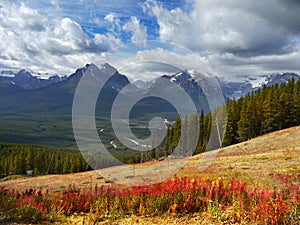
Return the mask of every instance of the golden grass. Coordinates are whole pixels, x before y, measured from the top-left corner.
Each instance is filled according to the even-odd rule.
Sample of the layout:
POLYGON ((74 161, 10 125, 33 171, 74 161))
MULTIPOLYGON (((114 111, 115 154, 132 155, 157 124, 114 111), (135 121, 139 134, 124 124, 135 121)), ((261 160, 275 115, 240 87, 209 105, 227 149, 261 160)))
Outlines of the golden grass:
MULTIPOLYGON (((289 174, 291 175, 300 174, 300 127, 295 127, 269 134, 241 143, 235 145, 220 149, 214 161, 208 168, 203 171, 198 171, 197 175, 205 178, 214 179, 221 179, 225 181, 230 181, 232 177, 243 180, 249 184, 275 187, 280 183, 271 175, 278 174, 289 174)), ((198 156, 192 157, 187 165, 189 169, 194 171, 203 156, 199 154, 198 156)), ((180 171, 181 176, 190 175, 186 173, 187 169, 180 171)))
MULTIPOLYGON (((145 225, 179 225, 177 224, 184 225, 207 225, 209 224, 220 225, 225 223, 220 222, 213 218, 207 213, 193 213, 195 214, 180 216, 176 215, 156 216, 138 216, 132 215, 125 218, 120 219, 116 220, 109 220, 95 223, 95 225, 136 225, 140 224, 145 225)), ((87 216, 81 216, 72 216, 67 219, 63 224, 72 225, 77 225, 90 224, 87 216)), ((240 225, 244 223, 242 223, 235 223, 240 225)), ((229 224, 234 224, 233 222, 229 224)))
POLYGON ((34 177, 24 177, 13 180, 0 181, 0 186, 6 186, 7 188, 22 189, 30 188, 37 189, 41 188, 51 190, 56 192, 68 187, 70 185, 75 185, 80 188, 87 189, 91 189, 96 185, 109 185, 109 182, 99 174, 110 174, 119 175, 120 181, 128 184, 136 182, 142 178, 144 179, 156 176, 158 180, 161 173, 166 172, 170 168, 178 168, 177 176, 194 176, 201 177, 205 179, 221 179, 225 181, 230 181, 232 177, 243 180, 249 184, 267 186, 271 188, 275 187, 280 183, 270 175, 279 173, 282 174, 300 174, 300 127, 295 127, 262 136, 248 141, 224 148, 220 149, 216 157, 210 166, 203 171, 199 170, 199 166, 205 154, 212 154, 211 152, 198 155, 190 158, 185 161, 179 160, 170 160, 164 163, 158 162, 153 162, 136 165, 133 173, 131 165, 129 172, 127 166, 114 167, 102 170, 62 175, 49 175, 34 177), (158 164, 158 167, 152 167, 158 164))
MULTIPOLYGON (((199 177, 213 180, 220 179, 227 183, 234 177, 242 180, 249 185, 258 185, 271 188, 277 187, 281 183, 271 174, 288 174, 293 175, 300 174, 300 126, 276 132, 235 145, 220 149, 217 154, 211 165, 203 171, 199 170, 199 165, 206 154, 212 154, 212 152, 198 155, 190 158, 185 162, 182 160, 169 160, 169 162, 162 164, 164 168, 160 168, 162 172, 175 167, 182 168, 175 176, 186 176, 199 177)), ((129 183, 134 176, 123 177, 127 169, 126 165, 103 170, 63 175, 49 175, 34 177, 18 177, 14 180, 0 181, 0 187, 4 186, 11 189, 23 190, 29 188, 37 189, 41 188, 56 192, 62 191, 70 185, 74 185, 79 188, 91 190, 97 185, 109 185, 110 182, 99 174, 117 174, 129 183)), ((132 215, 123 219, 103 221, 96 224, 130 224, 128 225, 141 224, 149 225, 156 224, 167 224, 171 225, 184 224, 222 224, 204 213, 194 213, 196 214, 180 216, 176 215, 171 215, 148 217, 144 217, 132 215)), ((141 176, 146 173, 145 177, 152 176, 157 176, 153 170, 147 169, 159 162, 150 162, 141 164, 134 166, 136 176, 141 176)), ((89 219, 87 215, 73 215, 65 219, 64 224, 89 224, 89 219)), ((61 222, 56 224, 63 224, 61 222)))

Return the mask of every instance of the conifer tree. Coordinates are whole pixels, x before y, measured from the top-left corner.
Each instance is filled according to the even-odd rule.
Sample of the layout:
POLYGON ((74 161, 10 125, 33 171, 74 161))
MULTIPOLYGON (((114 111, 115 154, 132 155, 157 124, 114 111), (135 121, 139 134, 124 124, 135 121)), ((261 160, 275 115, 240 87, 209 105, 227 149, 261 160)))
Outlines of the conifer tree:
POLYGON ((192 114, 189 119, 188 121, 187 134, 187 147, 186 151, 190 156, 190 153, 194 153, 196 151, 197 147, 197 145, 199 137, 199 126, 198 115, 196 114, 192 114))
POLYGON ((165 142, 164 145, 164 149, 163 147, 165 157, 168 157, 166 156, 170 155, 171 143, 172 143, 171 139, 172 141, 171 134, 171 129, 173 128, 168 127, 167 129, 165 142))
POLYGON ((173 129, 173 136, 172 147, 172 151, 174 152, 176 147, 177 147, 178 144, 181 136, 181 117, 179 114, 176 119, 174 128, 173 129))
POLYGON ((207 147, 209 140, 211 132, 212 122, 212 115, 210 111, 204 118, 204 132, 205 130, 204 137, 204 141, 202 149, 202 151, 205 151, 207 147))
POLYGON ((228 146, 234 144, 238 142, 238 136, 237 132, 238 128, 237 124, 239 120, 238 110, 237 107, 237 103, 235 99, 232 100, 232 101, 225 103, 227 104, 226 108, 227 112, 226 117, 226 125, 223 143, 222 146, 228 146))
POLYGON ((245 141, 249 139, 250 137, 250 121, 248 116, 249 112, 248 102, 249 102, 250 95, 248 95, 244 100, 242 104, 243 104, 241 110, 240 115, 240 119, 238 122, 238 130, 239 140, 241 141, 245 141))
POLYGON ((205 134, 206 133, 204 125, 204 112, 202 109, 199 119, 199 137, 197 147, 195 154, 199 154, 199 153, 203 152, 205 140, 206 139, 205 134))
POLYGON ((276 112, 274 94, 274 88, 270 88, 267 92, 267 95, 264 102, 264 114, 263 129, 263 133, 269 133, 276 130, 277 129, 275 129, 277 125, 276 122, 276 118, 275 116, 276 112))
POLYGON ((300 125, 300 78, 296 83, 294 87, 293 96, 293 104, 294 108, 293 115, 294 115, 293 120, 293 125, 296 126, 300 125))

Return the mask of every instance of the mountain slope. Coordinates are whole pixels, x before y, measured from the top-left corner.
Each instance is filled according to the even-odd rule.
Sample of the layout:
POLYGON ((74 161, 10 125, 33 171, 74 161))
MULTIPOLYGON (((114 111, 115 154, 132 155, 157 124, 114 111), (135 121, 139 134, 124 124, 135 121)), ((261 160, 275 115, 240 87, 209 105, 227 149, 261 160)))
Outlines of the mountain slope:
MULTIPOLYGON (((211 165, 203 171, 199 171, 199 165, 204 158, 206 154, 210 154, 214 152, 204 153, 191 157, 185 165, 181 159, 169 160, 169 164, 164 164, 166 170, 168 166, 176 165, 182 168, 176 176, 183 176, 200 177, 204 179, 221 179, 225 182, 230 182, 232 177, 243 180, 250 185, 258 184, 271 188, 271 189, 281 184, 276 178, 276 174, 299 174, 300 170, 299 166, 300 160, 300 126, 279 131, 275 132, 235 145, 220 149, 211 165)), ((43 187, 52 190, 59 190, 62 185, 66 187, 69 185, 74 184, 78 187, 90 189, 92 185, 104 185, 105 179, 99 179, 100 174, 106 174, 110 173, 119 174, 125 183, 135 178, 131 176, 127 177, 123 176, 123 173, 126 173, 126 166, 120 166, 100 170, 66 175, 48 175, 31 178, 25 178, 13 180, 0 181, 0 186, 11 187, 18 190, 30 188, 36 189, 43 187)), ((144 177, 153 176, 154 171, 150 169, 153 164, 158 162, 139 163, 135 167, 135 173, 137 177, 139 170, 143 170, 148 174, 144 177)))
POLYGON ((57 75, 48 76, 50 75, 48 74, 44 75, 48 78, 42 80, 42 75, 38 74, 34 77, 33 73, 23 69, 16 73, 15 73, 11 71, 1 71, 0 76, 0 81, 4 81, 9 82, 16 86, 21 87, 28 90, 35 89, 47 86, 56 83, 60 82, 66 79, 66 77, 61 77, 57 75))
MULTIPOLYGON (((0 81, 0 92, 1 96, 0 101, 0 141, 36 144, 51 146, 62 147, 69 146, 76 147, 72 129, 72 107, 74 95, 77 86, 84 73, 91 65, 87 64, 85 67, 78 69, 65 80, 47 85, 43 87, 32 89, 28 89, 30 85, 36 84, 33 81, 29 86, 23 85, 24 87, 19 86, 27 79, 32 79, 32 75, 25 71, 20 71, 18 75, 9 72, 1 75, 7 78, 15 77, 15 79, 24 78, 18 85, 12 81, 4 80, 0 81)), ((115 98, 118 94, 127 96, 129 99, 131 94, 136 93, 142 98, 152 93, 154 95, 164 93, 173 99, 180 102, 177 92, 173 92, 166 87, 170 84, 177 84, 188 94, 198 107, 198 111, 208 112, 209 110, 207 99, 203 92, 211 94, 211 99, 213 99, 213 88, 203 76, 199 76, 197 79, 192 76, 189 71, 182 71, 171 76, 163 76, 152 83, 145 85, 146 89, 142 90, 132 85, 126 93, 120 92, 122 88, 129 85, 130 83, 126 76, 122 75, 114 68, 108 64, 100 65, 99 71, 96 74, 100 79, 103 74, 112 74, 112 75, 101 91, 96 104, 96 114, 97 118, 101 118, 101 122, 97 123, 97 127, 105 127, 108 134, 105 134, 107 139, 113 140, 113 131, 111 130, 110 117, 111 108, 115 98), (199 86, 199 82, 204 82, 201 89, 199 86)), ((172 104, 161 98, 155 97, 148 97, 139 101, 132 109, 129 116, 133 119, 138 117, 138 123, 147 126, 150 119, 156 116, 160 116, 169 120, 175 120, 177 115, 176 110, 172 104)), ((250 92, 254 88, 248 83, 225 83, 221 80, 221 87, 225 96, 232 96, 245 90, 250 92)), ((268 85, 275 81, 282 82, 292 78, 296 79, 298 75, 285 73, 285 74, 272 75, 268 81, 268 85)), ((124 102, 124 106, 127 106, 127 102, 124 102)), ((143 134, 149 132, 142 131, 143 134)))
POLYGON ((286 72, 284 73, 277 73, 255 77, 249 76, 244 79, 245 80, 239 81, 228 81, 220 79, 219 80, 220 85, 225 97, 229 99, 237 98, 235 99, 237 99, 242 96, 246 96, 247 94, 257 90, 258 88, 262 88, 265 84, 268 87, 277 84, 279 85, 283 83, 287 83, 288 81, 293 79, 296 81, 298 81, 300 77, 299 75, 295 73, 286 72))
POLYGON ((20 91, 25 90, 21 87, 17 86, 10 82, 6 81, 1 81, 0 79, 0 92, 1 96, 5 95, 6 94, 20 91))
MULTIPOLYGON (((40 88, 27 90, 21 89, 21 91, 16 92, 7 94, 5 97, 0 99, 0 114, 23 114, 27 115, 29 114, 33 115, 40 114, 56 114, 71 115, 71 111, 73 100, 74 94, 77 86, 84 72, 88 69, 90 65, 86 65, 85 67, 76 70, 76 72, 70 75, 66 80, 40 88)), ((120 90, 129 83, 128 79, 124 76, 120 74, 115 70, 112 76, 104 87, 102 93, 107 98, 100 98, 109 103, 115 95, 116 96, 119 90, 120 90)), ((109 69, 111 70, 115 68, 113 68, 107 64, 103 66, 102 71, 109 69)))
MULTIPOLYGON (((29 90, 22 89, 14 92, 7 93, 0 98, 0 141, 8 142, 34 144, 42 145, 52 147, 60 147, 77 148, 73 133, 72 122, 72 106, 75 91, 79 81, 84 73, 91 65, 87 65, 79 69, 67 79, 61 82, 37 89, 29 90)), ((107 64, 100 69, 114 72, 111 78, 106 84, 100 94, 97 104, 97 116, 104 118, 110 117, 110 111, 113 100, 121 88, 129 83, 128 79, 124 76, 120 74, 112 67, 107 64)), ((96 126, 105 127, 110 126, 107 121, 101 120, 96 126)), ((111 137, 109 132, 107 136, 108 141, 111 137)), ((98 71, 97 76, 101 76, 101 72, 98 71)))

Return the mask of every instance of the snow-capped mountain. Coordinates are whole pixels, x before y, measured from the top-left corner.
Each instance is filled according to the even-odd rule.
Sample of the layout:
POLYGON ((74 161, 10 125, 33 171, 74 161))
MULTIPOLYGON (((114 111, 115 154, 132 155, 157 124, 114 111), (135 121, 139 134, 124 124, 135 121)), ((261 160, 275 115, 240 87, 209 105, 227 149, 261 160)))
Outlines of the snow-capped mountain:
POLYGON ((228 81, 220 79, 219 82, 225 97, 229 98, 230 99, 236 98, 237 99, 242 96, 244 96, 251 92, 256 90, 259 88, 263 87, 264 85, 269 86, 271 86, 277 84, 279 85, 283 83, 287 83, 288 81, 293 79, 297 82, 300 77, 299 75, 295 73, 286 72, 284 73, 274 73, 266 75, 258 76, 249 76, 244 79, 245 80, 235 82, 233 81, 228 81))
MULTIPOLYGON (((194 102, 195 104, 198 108, 198 110, 203 110, 206 112, 210 111, 209 110, 209 106, 206 97, 204 93, 203 86, 201 87, 195 79, 195 77, 190 74, 189 71, 185 70, 172 75, 164 75, 154 81, 154 83, 144 92, 155 93, 160 93, 164 92, 165 94, 167 89, 172 89, 172 84, 170 87, 169 83, 174 83, 181 87, 191 98, 194 102)), ((180 96, 174 96, 174 91, 170 90, 169 96, 172 96, 176 98, 180 96)), ((202 79, 204 77, 200 75, 202 79)))
MULTIPOLYGON (((104 87, 107 88, 112 89, 117 92, 121 92, 119 91, 128 84, 130 83, 128 79, 125 75, 120 74, 117 69, 114 68, 114 67, 107 63, 106 63, 97 68, 97 72, 109 75, 110 77, 104 87)), ((83 67, 78 69, 72 74, 68 77, 64 83, 68 85, 72 85, 76 87, 83 75, 90 66, 92 66, 96 68, 96 66, 92 64, 87 64, 83 67)), ((96 75, 100 76, 99 74, 96 75)))
POLYGON ((148 81, 138 80, 133 81, 132 84, 138 88, 138 89, 142 90, 146 90, 150 88, 155 82, 157 78, 156 79, 148 81))
POLYGON ((0 82, 3 82, 10 83, 13 85, 15 85, 24 89, 30 90, 40 88, 52 84, 60 82, 66 79, 66 75, 61 77, 57 75, 53 75, 36 73, 22 69, 23 70, 17 71, 19 72, 7 71, 8 70, 1 71, 0 76, 0 82))
POLYGON ((277 83, 278 84, 285 83, 290 80, 294 79, 297 82, 300 77, 298 74, 292 73, 288 73, 288 72, 286 73, 277 73, 268 75, 265 80, 264 84, 268 85, 266 86, 271 86, 277 83))
MULTIPOLYGON (((236 98, 237 99, 250 93, 265 85, 270 86, 277 84, 285 83, 292 79, 296 81, 300 78, 299 74, 286 72, 287 73, 275 73, 267 75, 257 76, 247 76, 244 80, 238 81, 228 81, 224 79, 216 78, 219 84, 225 98, 230 99, 236 98)), ((195 99, 199 99, 199 96, 203 96, 203 91, 206 93, 210 93, 213 89, 211 85, 209 85, 211 81, 209 77, 206 77, 200 74, 195 75, 195 71, 190 71, 186 70, 180 72, 173 75, 163 75, 162 78, 166 78, 171 82, 175 83, 182 87, 187 93, 195 99), (199 83, 201 83, 201 87, 200 89, 199 83), (207 90, 203 90, 204 87, 207 90)), ((139 84, 138 81, 134 82, 139 84)), ((152 86, 147 88, 153 88, 152 86)), ((154 85, 156 85, 154 81, 154 85)))
MULTIPOLYGON (((88 64, 83 67, 78 69, 72 75, 62 77, 57 75, 41 74, 30 72, 31 71, 22 70, 15 72, 8 70, 0 72, 0 93, 10 93, 22 90, 33 90, 56 84, 50 91, 56 92, 54 91, 68 88, 69 93, 73 93, 83 74, 92 64, 88 64)), ((238 98, 252 92, 265 85, 269 86, 286 82, 292 79, 297 81, 300 77, 297 73, 277 73, 259 76, 244 76, 244 80, 234 81, 229 81, 219 78, 218 82, 225 98, 228 99, 238 98)), ((112 99, 115 94, 120 92, 125 86, 129 85, 126 94, 137 93, 144 93, 158 89, 162 90, 163 86, 159 78, 151 81, 137 80, 131 83, 126 76, 119 73, 117 69, 107 63, 105 63, 98 68, 101 73, 112 75, 104 87, 107 89, 107 101, 112 99)), ((184 70, 172 75, 162 75, 160 78, 163 78, 169 82, 176 83, 188 93, 194 101, 198 101, 202 102, 205 97, 204 93, 210 93, 213 95, 214 88, 211 84, 210 78, 198 73, 193 70, 184 70)), ((42 89, 39 94, 45 96, 42 89)), ((47 88, 44 92, 48 92, 47 88)))
POLYGON ((162 78, 166 78, 167 79, 174 83, 178 84, 180 86, 193 98, 197 101, 199 100, 199 96, 203 96, 204 95, 203 91, 196 81, 191 75, 188 71, 182 71, 180 72, 170 76, 168 75, 163 75, 162 78))

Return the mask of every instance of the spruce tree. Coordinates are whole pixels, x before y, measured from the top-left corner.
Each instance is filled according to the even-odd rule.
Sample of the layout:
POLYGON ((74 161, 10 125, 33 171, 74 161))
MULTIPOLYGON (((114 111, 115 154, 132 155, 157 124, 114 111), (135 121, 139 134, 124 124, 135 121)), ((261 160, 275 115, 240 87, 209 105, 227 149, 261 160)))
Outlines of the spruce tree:
POLYGON ((248 95, 244 100, 242 104, 243 104, 242 107, 240 114, 240 119, 238 122, 238 129, 239 141, 245 141, 249 139, 250 137, 250 121, 248 116, 249 112, 249 109, 248 104, 250 101, 250 95, 248 95))
POLYGON ((274 94, 274 88, 270 88, 267 92, 267 94, 266 98, 264 102, 264 114, 263 129, 263 133, 269 133, 275 130, 276 126, 277 126, 276 121, 276 116, 275 118, 276 112, 274 94))
POLYGON ((293 102, 294 110, 293 115, 294 113, 293 121, 293 125, 297 126, 300 125, 300 78, 296 83, 294 87, 293 96, 293 102))
POLYGON ((198 142, 195 154, 199 154, 199 153, 203 152, 205 140, 206 139, 205 134, 206 133, 204 125, 204 113, 202 109, 201 114, 199 118, 199 135, 198 142))
POLYGON ((179 146, 178 145, 181 135, 181 117, 179 114, 176 119, 174 128, 173 129, 173 136, 172 147, 174 153, 175 149, 179 146))
POLYGON ((171 144, 171 129, 169 126, 167 129, 165 141, 164 146, 163 148, 165 157, 166 157, 170 154, 171 144))

